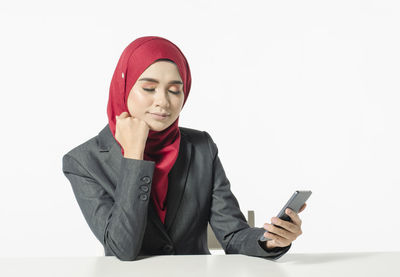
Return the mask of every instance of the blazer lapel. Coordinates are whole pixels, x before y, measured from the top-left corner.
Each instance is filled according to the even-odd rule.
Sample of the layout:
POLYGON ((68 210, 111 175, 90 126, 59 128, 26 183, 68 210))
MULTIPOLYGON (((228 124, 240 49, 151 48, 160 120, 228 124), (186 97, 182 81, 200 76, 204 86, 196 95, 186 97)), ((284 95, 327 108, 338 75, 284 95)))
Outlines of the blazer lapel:
POLYGON ((190 165, 192 148, 192 144, 181 131, 181 139, 178 157, 168 176, 168 182, 167 201, 166 205, 167 209, 165 222, 165 226, 168 232, 173 224, 176 217, 177 212, 180 206, 185 189, 190 165))

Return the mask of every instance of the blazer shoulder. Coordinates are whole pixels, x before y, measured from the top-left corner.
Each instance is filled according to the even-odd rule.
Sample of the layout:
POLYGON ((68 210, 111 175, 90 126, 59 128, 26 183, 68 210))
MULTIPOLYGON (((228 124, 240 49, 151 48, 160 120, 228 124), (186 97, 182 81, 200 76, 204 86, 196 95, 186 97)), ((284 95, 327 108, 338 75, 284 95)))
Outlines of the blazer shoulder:
POLYGON ((208 132, 196 129, 194 129, 186 127, 179 127, 181 133, 184 137, 186 139, 192 143, 196 148, 200 148, 201 150, 206 149, 208 149, 213 157, 215 156, 218 150, 216 145, 208 132))
POLYGON ((99 147, 98 146, 98 135, 95 136, 76 146, 63 155, 63 162, 65 163, 67 159, 67 158, 71 158, 79 162, 86 160, 88 156, 93 156, 94 154, 95 156, 98 151, 99 147))
POLYGON ((207 136, 205 131, 203 131, 186 127, 179 127, 181 134, 182 135, 183 135, 185 139, 190 141, 191 143, 196 144, 200 144, 206 142, 207 136))

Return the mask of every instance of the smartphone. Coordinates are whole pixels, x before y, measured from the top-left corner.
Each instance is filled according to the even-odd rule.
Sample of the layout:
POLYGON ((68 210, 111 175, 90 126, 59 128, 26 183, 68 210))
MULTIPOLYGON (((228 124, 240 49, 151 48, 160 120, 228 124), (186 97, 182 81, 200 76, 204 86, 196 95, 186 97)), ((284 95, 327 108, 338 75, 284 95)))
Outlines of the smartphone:
MULTIPOLYGON (((286 209, 289 208, 298 213, 300 209, 303 205, 308 199, 311 196, 312 192, 310 191, 295 191, 291 197, 278 214, 277 217, 283 220, 291 222, 292 221, 288 215, 285 212, 286 209)), ((265 238, 263 234, 259 239, 261 241, 266 241, 270 239, 265 238)))

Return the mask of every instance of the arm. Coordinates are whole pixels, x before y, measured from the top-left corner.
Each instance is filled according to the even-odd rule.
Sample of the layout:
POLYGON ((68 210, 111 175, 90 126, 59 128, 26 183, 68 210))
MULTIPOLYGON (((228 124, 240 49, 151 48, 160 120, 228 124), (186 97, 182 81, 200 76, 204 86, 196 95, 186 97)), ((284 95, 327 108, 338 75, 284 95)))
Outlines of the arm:
POLYGON ((63 172, 70 182, 75 196, 86 221, 94 234, 104 247, 109 249, 119 260, 134 260, 138 255, 140 251, 147 221, 148 201, 150 201, 151 182, 153 175, 155 163, 150 161, 122 158, 120 172, 113 199, 100 184, 93 179, 85 168, 75 159, 68 154, 63 157, 63 172), (139 188, 144 185, 148 186, 149 190, 145 193, 139 188), (146 183, 143 179, 144 175, 150 177, 150 182, 146 183))
POLYGON ((265 228, 250 228, 246 220, 241 211, 237 200, 230 189, 230 183, 226 175, 221 162, 218 156, 218 148, 208 133, 204 132, 208 140, 211 154, 213 158, 213 193, 211 207, 210 224, 218 240, 221 244, 227 254, 242 254, 252 256, 264 257, 270 259, 277 259, 289 250, 290 246, 279 248, 267 249, 264 243, 259 243, 258 238, 265 232, 265 228))

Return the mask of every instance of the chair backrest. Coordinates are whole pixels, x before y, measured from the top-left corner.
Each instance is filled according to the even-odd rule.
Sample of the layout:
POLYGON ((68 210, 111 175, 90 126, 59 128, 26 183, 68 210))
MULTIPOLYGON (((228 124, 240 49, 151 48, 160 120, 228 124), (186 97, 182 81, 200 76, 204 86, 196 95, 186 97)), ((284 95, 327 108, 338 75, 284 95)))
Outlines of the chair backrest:
MULTIPOLYGON (((208 225, 207 235, 208 237, 208 248, 211 250, 223 249, 222 248, 220 244, 216 238, 214 232, 213 232, 211 227, 209 223, 208 225)), ((249 227, 254 227, 255 221, 255 215, 254 211, 250 210, 248 212, 247 218, 248 224, 251 226, 249 227)))

